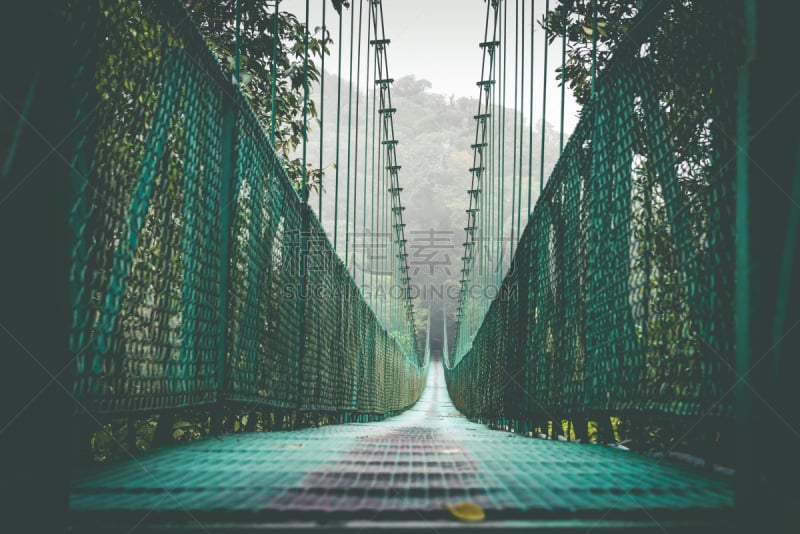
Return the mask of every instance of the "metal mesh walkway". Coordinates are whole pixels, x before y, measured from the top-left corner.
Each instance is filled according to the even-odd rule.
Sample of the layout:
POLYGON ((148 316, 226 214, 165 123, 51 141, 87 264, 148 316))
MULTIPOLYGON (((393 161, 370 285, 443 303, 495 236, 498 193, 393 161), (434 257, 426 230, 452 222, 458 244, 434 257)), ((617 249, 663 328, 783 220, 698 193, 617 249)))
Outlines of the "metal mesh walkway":
POLYGON ((423 397, 415 406, 399 416, 377 423, 337 425, 291 432, 255 433, 204 439, 189 445, 159 450, 135 459, 104 467, 72 482, 71 507, 78 522, 106 517, 116 524, 127 515, 133 523, 162 520, 189 525, 221 517, 241 521, 244 515, 263 520, 375 520, 380 519, 435 520, 449 517, 441 506, 468 501, 482 506, 489 520, 577 518, 605 520, 637 517, 651 522, 665 518, 718 518, 734 505, 730 480, 706 477, 694 471, 613 448, 527 438, 486 428, 461 417, 447 396, 441 365, 433 365, 423 397))

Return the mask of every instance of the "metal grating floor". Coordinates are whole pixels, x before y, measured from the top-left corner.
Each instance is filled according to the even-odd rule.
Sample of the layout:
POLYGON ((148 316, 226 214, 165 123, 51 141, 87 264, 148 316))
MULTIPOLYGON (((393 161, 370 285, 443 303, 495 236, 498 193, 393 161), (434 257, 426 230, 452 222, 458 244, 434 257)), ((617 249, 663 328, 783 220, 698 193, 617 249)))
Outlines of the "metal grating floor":
POLYGON ((429 381, 420 401, 405 413, 382 422, 331 426, 290 432, 238 434, 219 439, 207 438, 191 444, 154 451, 137 458, 103 467, 72 481, 71 508, 75 517, 129 518, 132 523, 161 516, 180 523, 219 515, 239 521, 246 517, 288 520, 313 518, 366 519, 386 518, 420 520, 448 518, 441 506, 468 500, 483 507, 489 519, 617 518, 640 517, 653 521, 666 517, 723 517, 733 507, 732 481, 609 447, 532 439, 490 429, 465 419, 455 409, 447 394, 440 365, 432 365, 429 381))

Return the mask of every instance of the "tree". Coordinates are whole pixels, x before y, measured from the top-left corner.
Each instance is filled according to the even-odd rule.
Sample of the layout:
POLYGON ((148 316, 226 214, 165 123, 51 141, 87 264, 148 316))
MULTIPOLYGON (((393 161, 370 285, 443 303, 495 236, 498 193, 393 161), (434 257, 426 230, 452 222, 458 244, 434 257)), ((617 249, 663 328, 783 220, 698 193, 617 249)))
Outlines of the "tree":
MULTIPOLYGON (((266 130, 270 130, 272 103, 272 62, 275 45, 275 9, 258 0, 186 0, 186 7, 222 63, 233 72, 236 52, 236 10, 238 2, 241 20, 239 42, 241 87, 266 130)), ((328 30, 324 32, 318 27, 312 32, 291 13, 281 10, 278 17, 277 50, 275 65, 277 73, 275 107, 276 112, 275 148, 296 188, 302 189, 302 160, 289 156, 303 140, 304 129, 304 88, 306 77, 309 85, 321 80, 317 61, 330 52, 328 48, 333 41, 328 30), (308 43, 308 68, 304 70, 305 62, 305 37, 307 30, 309 34, 308 43)), ((307 187, 319 188, 322 177, 322 169, 309 169, 307 187)), ((316 105, 308 98, 308 125, 317 116, 316 105)), ((348 0, 330 0, 335 10, 341 14, 343 8, 349 7, 348 0)))
POLYGON ((690 97, 695 105, 702 105, 713 95, 711 79, 714 73, 706 68, 712 59, 726 56, 719 47, 729 47, 730 43, 718 39, 730 33, 731 28, 722 28, 725 6, 691 0, 668 0, 664 2, 649 2, 645 0, 615 0, 596 2, 597 35, 593 36, 594 30, 595 0, 561 0, 560 5, 547 12, 539 25, 549 31, 551 44, 565 34, 567 41, 566 51, 567 59, 564 69, 558 68, 558 78, 569 84, 577 102, 583 105, 588 104, 591 94, 591 78, 593 38, 597 41, 596 71, 598 75, 604 71, 614 53, 622 43, 633 38, 632 31, 646 31, 647 44, 642 53, 649 56, 660 67, 659 72, 669 79, 670 85, 684 93, 697 89, 690 97))

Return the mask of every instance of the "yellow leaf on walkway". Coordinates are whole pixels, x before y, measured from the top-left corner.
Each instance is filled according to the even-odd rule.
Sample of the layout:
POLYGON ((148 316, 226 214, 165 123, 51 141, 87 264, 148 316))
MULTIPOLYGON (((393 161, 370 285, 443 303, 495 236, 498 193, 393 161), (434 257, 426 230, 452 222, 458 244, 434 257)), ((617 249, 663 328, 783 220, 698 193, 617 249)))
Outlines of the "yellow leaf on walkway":
POLYGON ((477 522, 485 519, 485 513, 481 507, 473 503, 467 502, 463 502, 452 506, 448 505, 443 505, 443 508, 451 513, 456 518, 468 522, 477 522))

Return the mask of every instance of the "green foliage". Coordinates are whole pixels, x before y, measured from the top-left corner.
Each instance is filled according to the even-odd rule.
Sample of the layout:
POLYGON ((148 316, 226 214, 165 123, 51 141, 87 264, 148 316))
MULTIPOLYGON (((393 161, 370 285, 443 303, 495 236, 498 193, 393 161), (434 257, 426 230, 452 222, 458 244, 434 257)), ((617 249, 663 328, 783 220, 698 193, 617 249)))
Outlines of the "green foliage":
MULTIPOLYGON (((324 34, 321 27, 310 29, 292 13, 279 11, 275 68, 277 73, 275 99, 275 149, 282 157, 282 163, 298 189, 302 189, 302 159, 290 155, 303 141, 304 135, 310 135, 312 120, 318 115, 314 100, 308 100, 308 132, 304 127, 304 87, 307 78, 309 89, 321 79, 318 62, 328 51, 333 41, 327 28, 324 34), (305 60, 305 37, 307 30, 309 34, 308 43, 308 68, 304 70, 305 60)), ((239 0, 241 17, 239 41, 240 67, 240 85, 266 131, 270 130, 272 105, 273 51, 275 47, 275 10, 266 3, 255 0, 239 0)), ((236 49, 236 0, 207 1, 203 0, 187 0, 186 7, 224 66, 234 73, 236 49)), ((310 167, 307 171, 308 179, 307 188, 319 188, 323 175, 323 170, 310 167)), ((330 0, 333 6, 339 13, 350 4, 343 0, 330 0)))
MULTIPOLYGON (((105 423, 89 436, 89 447, 93 462, 99 464, 131 457, 153 448, 155 431, 160 419, 159 414, 145 417, 115 418, 105 423), (132 427, 136 442, 130 442, 129 430, 132 427)), ((313 428, 342 422, 341 414, 319 411, 259 411, 245 405, 226 407, 226 412, 222 422, 222 429, 225 434, 234 434, 251 430, 258 432, 286 431, 307 428, 313 428)), ((211 435, 211 417, 208 411, 197 409, 188 409, 178 412, 178 417, 170 424, 168 441, 160 446, 186 444, 211 435)))
MULTIPOLYGON (((559 74, 557 78, 568 82, 577 102, 582 105, 588 103, 591 93, 591 73, 593 33, 593 0, 561 0, 559 6, 547 12, 540 25, 550 31, 550 43, 560 38, 565 32, 567 40, 567 59, 563 72, 560 67, 556 69, 559 74)), ((610 58, 612 50, 621 42, 628 30, 630 21, 638 13, 637 2, 613 0, 598 6, 598 45, 597 60, 598 72, 602 71, 610 58)))
MULTIPOLYGON (((656 27, 648 31, 646 52, 659 67, 657 71, 669 80, 674 89, 670 96, 678 99, 676 105, 689 101, 697 106, 707 102, 713 94, 713 73, 704 67, 720 43, 715 43, 712 36, 698 30, 697 21, 705 17, 720 18, 721 5, 694 0, 666 0, 662 2, 648 2, 640 0, 610 0, 597 3, 597 74, 603 71, 619 45, 632 37, 629 33, 638 29, 631 24, 633 19, 643 11, 663 11, 663 15, 653 14, 651 22, 644 18, 643 24, 653 22, 656 27)), ((538 24, 550 32, 550 43, 559 41, 564 33, 567 39, 565 68, 557 67, 558 78, 568 83, 578 104, 585 105, 591 98, 591 81, 594 4, 593 0, 561 0, 558 6, 548 12, 538 24)), ((686 111, 686 107, 675 105, 678 110, 686 111)))
POLYGON ((93 461, 97 463, 103 463, 113 459, 129 457, 149 449, 151 446, 158 418, 154 416, 149 418, 139 419, 131 418, 113 419, 103 424, 102 428, 94 432, 88 439, 93 461))

